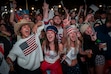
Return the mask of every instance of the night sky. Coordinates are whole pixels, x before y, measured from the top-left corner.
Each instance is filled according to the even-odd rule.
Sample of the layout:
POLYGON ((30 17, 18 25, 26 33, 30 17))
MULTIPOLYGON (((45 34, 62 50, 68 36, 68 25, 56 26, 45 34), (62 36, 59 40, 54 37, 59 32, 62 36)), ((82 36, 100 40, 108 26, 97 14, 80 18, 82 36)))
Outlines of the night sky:
MULTIPOLYGON (((84 4, 84 0, 62 0, 64 4, 66 8, 71 8, 69 9, 76 7, 80 5, 83 5, 84 4)), ((86 0, 86 4, 88 5, 93 4, 100 4, 111 5, 111 0, 86 0)), ((35 6, 37 8, 41 8, 43 3, 43 0, 28 0, 29 9, 30 8, 33 6, 35 6)), ((47 2, 50 6, 51 8, 51 6, 60 4, 60 2, 61 0, 46 0, 47 2)), ((26 8, 25 7, 25 0, 16 0, 17 2, 18 7, 26 8)), ((9 0, 0 0, 0 6, 2 6, 8 4, 9 4, 9 0)))
MULTIPOLYGON (((83 5, 84 4, 84 0, 62 0, 64 4, 65 6, 65 7, 69 8, 73 8, 74 6, 83 5)), ((111 5, 111 0, 86 0, 86 2, 88 5, 93 4, 101 4, 105 3, 107 5, 111 5)), ((43 0, 37 0, 39 1, 33 0, 28 0, 29 6, 35 5, 36 7, 40 8, 42 6, 43 2, 43 0)), ((46 0, 49 5, 50 3, 50 6, 60 4, 60 2, 61 0, 46 0)), ((24 6, 25 2, 25 0, 15 0, 19 3, 17 4, 20 5, 24 6)))

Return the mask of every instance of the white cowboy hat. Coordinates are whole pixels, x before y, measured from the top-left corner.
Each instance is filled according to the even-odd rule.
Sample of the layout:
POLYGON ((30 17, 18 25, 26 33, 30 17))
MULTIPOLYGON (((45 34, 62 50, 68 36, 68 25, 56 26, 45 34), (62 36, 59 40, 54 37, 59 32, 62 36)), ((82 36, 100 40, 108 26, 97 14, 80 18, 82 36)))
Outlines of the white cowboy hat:
POLYGON ((15 34, 20 35, 19 29, 24 25, 26 25, 26 24, 30 26, 31 30, 33 28, 34 24, 33 22, 28 21, 24 19, 21 19, 23 20, 19 20, 21 21, 17 23, 14 25, 14 30, 15 34))

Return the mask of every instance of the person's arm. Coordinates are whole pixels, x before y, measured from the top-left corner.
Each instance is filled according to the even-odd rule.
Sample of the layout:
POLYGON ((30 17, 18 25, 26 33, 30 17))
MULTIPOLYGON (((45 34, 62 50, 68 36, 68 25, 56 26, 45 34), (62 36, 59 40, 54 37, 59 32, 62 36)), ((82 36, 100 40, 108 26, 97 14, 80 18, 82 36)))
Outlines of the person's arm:
POLYGON ((48 17, 49 13, 48 15, 49 7, 49 6, 45 1, 43 4, 42 10, 43 8, 43 20, 47 20, 45 19, 49 20, 48 17))
POLYGON ((82 49, 82 44, 79 40, 78 42, 79 48, 79 52, 81 55, 85 55, 92 54, 92 50, 91 49, 85 50, 82 49))
POLYGON ((10 22, 12 25, 13 27, 16 22, 14 20, 15 15, 14 17, 15 13, 15 8, 17 7, 16 2, 15 0, 13 2, 13 9, 12 7, 13 10, 10 15, 10 22))
POLYGON ((83 6, 80 6, 79 11, 77 15, 77 17, 79 17, 81 13, 81 11, 83 8, 83 6))
POLYGON ((85 17, 85 21, 83 22, 89 22, 89 20, 93 15, 94 14, 89 14, 85 17))
POLYGON ((1 31, 2 33, 8 36, 11 36, 11 33, 6 31, 1 31))
POLYGON ((70 25, 70 20, 68 19, 69 17, 68 15, 67 18, 63 20, 63 34, 62 43, 65 44, 66 40, 67 32, 66 31, 66 27, 70 25))
POLYGON ((65 44, 66 40, 66 33, 67 35, 66 30, 64 26, 63 31, 62 43, 65 44))
POLYGON ((63 46, 63 44, 61 43, 59 43, 59 53, 60 55, 64 53, 63 46))
POLYGON ((97 32, 94 33, 90 35, 92 41, 96 41, 97 39, 97 32))
POLYGON ((83 48, 80 48, 79 51, 80 54, 83 55, 93 54, 92 51, 92 49, 85 50, 85 51, 81 49, 83 48))
POLYGON ((9 53, 6 58, 6 62, 7 62, 10 68, 10 71, 14 71, 14 62, 17 58, 17 53, 19 53, 18 49, 19 49, 17 44, 15 42, 15 45, 14 45, 9 53), (17 50, 16 51, 16 49, 17 49, 17 50))
POLYGON ((33 34, 34 33, 37 33, 38 29, 38 27, 40 27, 44 24, 42 23, 44 22, 40 21, 36 23, 32 29, 33 34))
POLYGON ((84 16, 85 17, 87 13, 87 4, 85 4, 84 16))
POLYGON ((69 14, 67 9, 65 8, 67 7, 63 7, 63 8, 65 12, 67 18, 68 17, 69 20, 69 14))
POLYGON ((10 68, 11 73, 13 70, 14 72, 14 68, 12 60, 8 57, 7 56, 6 61, 8 64, 10 68))

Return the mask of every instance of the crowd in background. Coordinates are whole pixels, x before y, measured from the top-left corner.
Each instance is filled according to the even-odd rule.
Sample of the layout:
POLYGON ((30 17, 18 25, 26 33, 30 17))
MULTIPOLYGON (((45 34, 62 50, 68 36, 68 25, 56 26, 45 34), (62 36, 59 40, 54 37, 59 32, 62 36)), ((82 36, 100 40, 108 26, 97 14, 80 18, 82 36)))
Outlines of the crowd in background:
POLYGON ((49 9, 49 5, 45 2, 43 3, 42 10, 42 14, 41 12, 37 14, 32 17, 32 16, 28 14, 24 14, 18 17, 17 18, 16 11, 15 12, 17 5, 16 6, 17 1, 13 1, 13 12, 3 18, 0 19, 0 74, 25 74, 23 73, 32 74, 83 74, 111 74, 111 10, 110 8, 105 10, 103 9, 97 9, 99 10, 95 11, 92 9, 88 10, 89 8, 86 4, 79 7, 79 11, 69 10, 65 7, 63 5, 63 8, 65 12, 64 14, 59 12, 57 9, 53 10, 49 9))

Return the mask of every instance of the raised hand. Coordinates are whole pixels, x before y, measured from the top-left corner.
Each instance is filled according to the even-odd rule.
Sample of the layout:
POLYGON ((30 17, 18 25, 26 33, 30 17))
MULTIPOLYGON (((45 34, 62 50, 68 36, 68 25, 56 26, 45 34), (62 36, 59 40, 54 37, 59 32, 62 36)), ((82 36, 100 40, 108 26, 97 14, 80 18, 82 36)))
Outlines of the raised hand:
POLYGON ((70 25, 70 20, 67 18, 63 20, 63 27, 65 27, 69 25, 70 25))
POLYGON ((83 5, 81 5, 79 9, 83 9, 83 5))
POLYGON ((17 6, 17 2, 14 0, 13 1, 13 8, 15 9, 17 6))
POLYGON ((65 27, 69 25, 70 25, 70 21, 72 20, 69 20, 69 15, 68 13, 66 19, 63 20, 63 27, 65 27))
POLYGON ((97 39, 97 32, 95 32, 91 35, 89 36, 91 36, 91 40, 94 41, 97 39))
POLYGON ((93 15, 94 14, 88 14, 86 17, 85 22, 88 22, 89 20, 93 15))
POLYGON ((48 4, 45 2, 44 1, 42 9, 44 10, 49 9, 49 4, 48 4))

